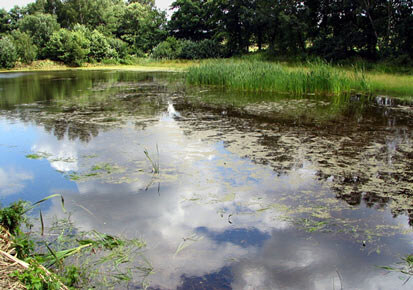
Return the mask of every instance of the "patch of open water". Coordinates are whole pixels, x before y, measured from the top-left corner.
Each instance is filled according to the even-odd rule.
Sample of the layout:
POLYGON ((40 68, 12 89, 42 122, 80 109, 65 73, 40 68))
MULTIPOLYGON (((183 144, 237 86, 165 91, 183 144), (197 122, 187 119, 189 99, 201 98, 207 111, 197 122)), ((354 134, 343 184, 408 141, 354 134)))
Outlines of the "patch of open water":
MULTIPOLYGON (((174 81, 178 76, 168 74, 125 72, 50 72, 26 74, 0 79, 0 198, 3 205, 21 198, 34 202, 52 193, 63 193, 74 224, 85 231, 93 229, 130 238, 143 238, 147 244, 144 254, 156 272, 147 278, 152 289, 400 289, 403 284, 399 273, 389 273, 378 267, 394 264, 413 251, 411 223, 413 213, 412 182, 412 109, 410 105, 376 101, 349 100, 339 105, 327 100, 298 99, 270 96, 258 103, 234 106, 234 99, 244 97, 216 91, 194 93, 195 89, 186 90, 174 81)), ((59 202, 51 201, 41 209, 49 216, 64 217, 59 202)))

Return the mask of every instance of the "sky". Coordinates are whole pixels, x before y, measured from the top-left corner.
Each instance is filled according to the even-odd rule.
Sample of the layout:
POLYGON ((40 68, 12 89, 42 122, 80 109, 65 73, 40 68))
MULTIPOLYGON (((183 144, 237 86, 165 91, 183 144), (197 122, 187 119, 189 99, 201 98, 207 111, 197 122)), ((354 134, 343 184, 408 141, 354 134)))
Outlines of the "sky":
MULTIPOLYGON (((34 2, 34 0, 11 0, 13 1, 7 0, 0 0, 0 8, 3 8, 7 10, 8 11, 9 10, 16 5, 20 6, 24 6, 31 2, 34 2)), ((155 0, 157 7, 162 9, 164 10, 168 8, 169 6, 173 1, 174 0, 155 0)))

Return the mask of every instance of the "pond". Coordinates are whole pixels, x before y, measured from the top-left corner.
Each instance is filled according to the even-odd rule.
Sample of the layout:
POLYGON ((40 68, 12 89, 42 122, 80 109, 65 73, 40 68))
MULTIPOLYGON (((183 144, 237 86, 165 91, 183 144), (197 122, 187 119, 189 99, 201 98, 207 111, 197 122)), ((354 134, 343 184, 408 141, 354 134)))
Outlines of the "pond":
MULTIPOLYGON (((352 96, 332 99, 312 96, 294 98, 284 95, 227 92, 222 90, 184 86, 181 74, 116 71, 66 71, 58 72, 0 74, 0 199, 3 206, 22 198, 34 202, 50 194, 61 193, 74 224, 80 229, 96 230, 129 238, 142 238, 147 244, 143 254, 155 271, 146 279, 150 289, 396 289, 413 287, 409 277, 397 272, 389 272, 379 267, 395 265, 412 252, 413 198, 413 106, 383 97, 352 96)), ((65 216, 57 200, 42 205, 43 214, 52 217, 65 216)), ((126 287, 139 288, 139 277, 126 287)))

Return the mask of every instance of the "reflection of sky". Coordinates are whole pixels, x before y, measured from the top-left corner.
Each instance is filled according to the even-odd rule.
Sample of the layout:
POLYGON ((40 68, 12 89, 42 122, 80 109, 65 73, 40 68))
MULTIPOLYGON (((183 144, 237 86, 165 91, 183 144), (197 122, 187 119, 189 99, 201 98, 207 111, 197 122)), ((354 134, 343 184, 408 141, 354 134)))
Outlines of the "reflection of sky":
POLYGON ((46 196, 57 192, 66 191, 76 191, 76 184, 69 181, 56 171, 47 160, 34 160, 26 158, 26 154, 32 154, 31 145, 39 142, 39 138, 47 134, 42 129, 31 125, 27 125, 17 122, 10 122, 0 118, 0 200, 2 204, 8 204, 17 199, 27 200, 33 202, 37 201, 46 196))
MULTIPOLYGON (((329 289, 334 285, 339 290, 342 282, 344 288, 376 289, 380 285, 387 289, 401 284, 395 276, 384 276, 374 265, 390 263, 395 259, 370 254, 355 243, 345 243, 332 236, 299 234, 289 223, 278 220, 277 210, 257 212, 256 199, 261 203, 273 203, 286 194, 296 195, 305 190, 319 188, 310 165, 294 170, 289 174, 278 176, 269 168, 256 164, 227 151, 222 142, 204 141, 197 137, 183 134, 178 121, 164 114, 157 122, 142 131, 136 130, 131 123, 121 129, 102 132, 87 144, 77 148, 73 155, 97 154, 95 162, 113 162, 128 167, 124 174, 131 177, 131 181, 118 184, 115 180, 93 179, 78 183, 79 195, 71 195, 66 204, 74 212, 73 217, 78 225, 85 229, 92 229, 134 237, 141 237, 149 244, 145 254, 157 271, 150 278, 152 284, 161 288, 194 287, 207 277, 212 284, 214 280, 221 286, 226 283, 236 289, 329 289), (159 193, 155 183, 145 191, 145 184, 150 181, 150 167, 143 154, 143 147, 154 153, 157 143, 159 147, 161 175, 159 193), (139 166, 147 173, 133 176, 134 166, 139 166), (180 245, 185 245, 182 250, 176 253, 180 245)), ((386 251, 390 252, 410 249, 405 243, 395 243, 386 251)), ((60 208, 57 202, 55 207, 50 213, 59 214, 60 208)), ((83 160, 78 163, 82 170, 83 160)))
MULTIPOLYGON (((200 132, 191 135, 185 134, 179 123, 180 114, 169 103, 168 112, 160 116, 157 122, 151 123, 143 130, 137 128, 133 119, 121 128, 103 131, 86 143, 64 139, 58 140, 40 127, 2 119, 0 123, 0 192, 3 204, 19 198, 35 201, 51 193, 65 192, 66 207, 73 212, 72 218, 79 227, 144 239, 149 244, 145 254, 157 272, 149 278, 154 286, 171 289, 179 287, 199 288, 201 283, 217 281, 217 288, 227 285, 236 289, 396 289, 403 283, 394 275, 383 276, 377 265, 387 265, 395 261, 393 253, 408 253, 412 246, 405 241, 393 238, 386 241, 381 255, 369 251, 369 244, 365 248, 352 239, 343 241, 335 233, 309 234, 297 230, 291 223, 279 219, 281 213, 277 207, 261 211, 262 205, 280 204, 288 197, 304 197, 297 203, 305 205, 304 192, 325 190, 315 177, 315 171, 309 162, 278 177, 269 167, 256 164, 229 151, 222 141, 211 140, 200 132), (63 176, 75 172, 81 175, 89 173, 96 164, 107 164, 117 167, 120 171, 73 182, 63 176), (154 160, 158 160, 155 146, 159 147, 160 176, 153 180, 150 163, 142 152, 146 148, 154 160), (45 159, 29 160, 24 155, 38 152, 45 154, 45 159)), ((373 209, 363 209, 349 214, 353 218, 369 218, 380 215, 381 221, 391 225, 398 223, 386 213, 378 213, 373 209)), ((59 202, 54 200, 49 210, 49 215, 62 215, 59 202)), ((379 221, 371 218, 372 227, 379 221)))

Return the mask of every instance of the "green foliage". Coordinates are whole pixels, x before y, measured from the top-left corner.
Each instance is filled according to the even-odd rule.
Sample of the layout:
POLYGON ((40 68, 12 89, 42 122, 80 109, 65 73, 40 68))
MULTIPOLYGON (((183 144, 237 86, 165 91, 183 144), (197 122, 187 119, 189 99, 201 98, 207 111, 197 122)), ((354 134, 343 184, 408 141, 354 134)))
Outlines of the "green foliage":
POLYGON ((2 36, 0 40, 0 67, 5 68, 13 68, 15 65, 18 58, 17 50, 16 49, 11 38, 8 36, 2 36))
POLYGON ((33 241, 28 238, 28 236, 23 233, 18 233, 20 234, 15 234, 13 238, 13 246, 15 249, 18 258, 23 260, 30 256, 33 252, 35 246, 33 241))
POLYGON ((11 21, 10 16, 5 9, 0 9, 0 33, 6 33, 10 32, 11 28, 10 21, 11 21))
POLYGON ((198 67, 191 67, 187 74, 187 82, 190 84, 212 85, 225 87, 241 91, 257 91, 280 92, 286 92, 296 96, 301 96, 305 94, 311 94, 324 95, 326 94, 337 95, 349 93, 353 90, 362 91, 369 91, 369 86, 363 72, 356 71, 349 75, 323 62, 310 63, 307 66, 297 70, 289 70, 276 63, 263 62, 257 61, 210 61, 202 64, 198 67))
POLYGON ((90 42, 87 38, 82 31, 70 31, 66 29, 61 29, 54 33, 51 38, 47 46, 47 52, 51 59, 63 61, 66 64, 80 66, 85 62, 90 51, 90 42))
POLYGON ((182 42, 182 47, 181 52, 178 57, 182 59, 198 59, 215 58, 219 58, 223 56, 224 49, 222 45, 216 41, 212 40, 205 39, 205 40, 198 41, 196 42, 188 40, 182 42))
POLYGON ((26 33, 30 35, 34 44, 39 48, 39 58, 45 58, 48 56, 44 49, 51 38, 54 32, 59 30, 60 26, 55 15, 45 14, 39 13, 34 15, 25 15, 22 19, 18 21, 18 26, 21 31, 26 33))
POLYGON ((129 48, 127 43, 123 41, 118 38, 110 37, 112 38, 107 38, 108 44, 109 42, 110 47, 116 54, 118 60, 122 60, 126 59, 129 54, 129 48))
POLYGON ((169 37, 154 48, 151 57, 157 59, 194 59, 217 58, 224 56, 224 50, 223 46, 219 43, 213 40, 202 40, 197 42, 189 40, 179 40, 174 37, 169 37))
MULTIPOLYGON (((97 276, 104 277, 104 282, 97 282, 98 288, 115 287, 119 282, 132 280, 132 273, 140 274, 144 277, 152 273, 152 267, 145 258, 143 266, 136 266, 137 259, 142 256, 139 250, 145 246, 144 242, 138 239, 128 240, 94 231, 88 232, 83 232, 75 230, 70 222, 59 221, 49 230, 50 234, 45 241, 43 234, 44 226, 42 221, 42 234, 36 236, 34 231, 29 234, 21 232, 20 227, 22 223, 28 224, 25 214, 38 205, 54 197, 60 196, 64 212, 64 201, 62 195, 56 194, 46 197, 31 205, 27 202, 19 201, 7 207, 0 209, 0 224, 12 233, 14 247, 17 253, 17 257, 29 263, 30 267, 22 272, 15 271, 12 276, 16 277, 24 284, 27 289, 61 289, 62 283, 70 287, 82 287, 89 283, 91 279, 97 276), (65 260, 71 257, 76 257, 70 262, 82 260, 82 269, 74 265, 66 266, 65 260), (132 260, 134 266, 126 266, 132 260), (40 245, 45 246, 43 250, 40 245), (99 255, 92 255, 99 252, 99 255)), ((41 213, 39 220, 43 221, 41 213)))
POLYGON ((19 58, 21 62, 28 64, 32 63, 36 58, 37 56, 38 48, 34 45, 32 40, 30 36, 26 33, 19 30, 13 30, 12 32, 13 42, 16 48, 16 51, 19 58))
POLYGON ((61 276, 61 280, 66 286, 70 287, 74 287, 80 284, 81 280, 84 279, 85 274, 79 268, 75 266, 71 265, 72 266, 67 266, 65 267, 63 275, 61 276))
POLYGON ((117 53, 111 46, 108 40, 103 34, 96 30, 93 30, 88 36, 88 38, 90 42, 90 47, 89 58, 99 62, 103 60, 104 59, 114 58, 116 59, 118 54, 117 53))
POLYGON ((46 272, 34 259, 29 259, 29 268, 22 272, 16 271, 11 276, 17 277, 22 284, 25 285, 26 289, 31 290, 60 290, 62 284, 57 276, 46 272))
POLYGON ((127 42, 129 45, 134 47, 136 51, 149 52, 160 42, 166 38, 166 31, 164 28, 166 25, 166 14, 150 6, 135 2, 127 5, 118 33, 121 39, 127 42))
POLYGON ((181 53, 182 51, 182 42, 173 37, 168 37, 166 40, 160 43, 154 48, 152 52, 151 57, 157 59, 177 59, 181 53))
POLYGON ((27 222, 27 220, 24 214, 29 203, 20 200, 14 203, 9 206, 0 209, 0 225, 4 227, 13 235, 20 233, 20 225, 27 222))
POLYGON ((176 0, 171 5, 171 7, 174 11, 168 24, 168 29, 171 35, 172 35, 179 39, 186 39, 194 41, 198 41, 206 39, 210 39, 214 36, 214 32, 217 28, 218 25, 215 21, 214 14, 215 2, 219 1, 200 0, 196 1, 186 0, 176 0))

